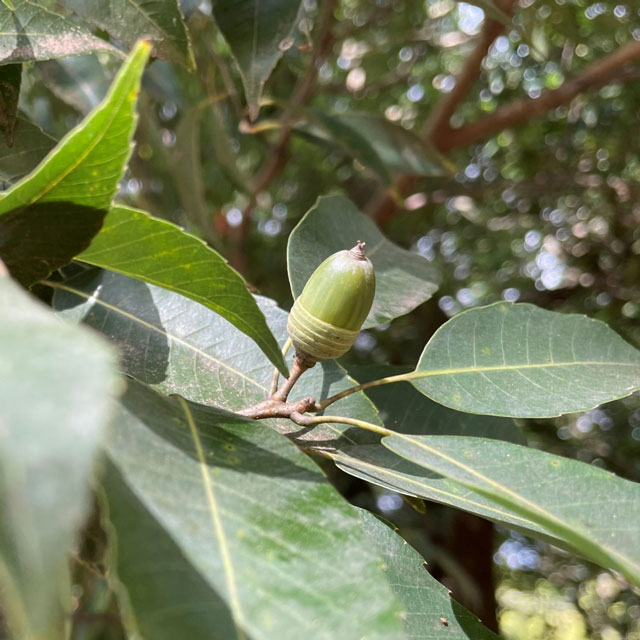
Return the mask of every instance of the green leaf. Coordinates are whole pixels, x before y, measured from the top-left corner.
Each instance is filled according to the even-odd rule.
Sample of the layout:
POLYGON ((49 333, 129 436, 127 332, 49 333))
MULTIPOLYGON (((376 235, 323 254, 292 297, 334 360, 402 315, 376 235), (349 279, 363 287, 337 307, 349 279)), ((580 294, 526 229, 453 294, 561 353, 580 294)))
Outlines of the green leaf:
POLYGON ((518 417, 548 417, 591 409, 602 403, 627 396, 640 388, 640 352, 627 343, 603 323, 581 315, 550 312, 531 305, 501 302, 492 305, 463 312, 445 323, 434 335, 424 349, 415 372, 410 375, 413 386, 435 401, 458 410, 476 413, 518 417))
POLYGON ((432 473, 426 472, 424 468, 400 457, 380 444, 361 444, 355 445, 341 444, 338 451, 332 451, 329 455, 338 468, 347 473, 368 482, 398 493, 439 503, 469 512, 507 527, 558 546, 567 548, 568 544, 531 518, 525 517, 511 509, 473 491, 454 480, 432 473))
POLYGON ((176 61, 192 72, 195 68, 195 60, 186 28, 176 0, 111 0, 107 3, 103 0, 62 0, 62 4, 89 22, 94 24, 107 32, 130 48, 140 38, 150 39, 153 44, 155 56, 176 61))
POLYGON ((88 247, 92 237, 100 230, 105 216, 105 211, 68 202, 48 202, 34 204, 0 216, 0 258, 4 261, 12 276, 24 286, 29 287, 71 261, 79 252, 88 247))
POLYGON ((117 53, 116 49, 107 42, 95 36, 88 30, 39 4, 33 0, 13 0, 13 7, 0 4, 0 58, 1 64, 24 62, 57 58, 102 50, 117 53))
POLYGON ((378 554, 365 539, 357 514, 329 483, 316 466, 288 440, 261 424, 224 411, 193 404, 179 398, 168 399, 133 381, 122 401, 107 447, 110 462, 104 483, 112 566, 127 596, 123 599, 131 622, 142 637, 158 640, 188 636, 189 640, 247 638, 283 640, 302 638, 402 638, 400 606, 384 576, 378 554))
MULTIPOLYGON (((408 382, 399 382, 365 389, 366 395, 370 398, 378 410, 385 425, 389 428, 403 433, 419 435, 460 435, 493 438, 524 445, 527 441, 513 419, 493 416, 477 415, 453 410, 429 399, 408 382)), ((348 371, 360 384, 404 373, 410 370, 406 367, 383 365, 348 366, 348 371)))
MULTIPOLYGON (((273 368, 253 341, 220 316, 203 306, 178 294, 115 273, 92 271, 68 279, 61 283, 50 283, 56 290, 53 303, 59 314, 70 321, 83 321, 102 332, 118 346, 121 356, 121 364, 125 372, 165 393, 177 393, 193 401, 234 411, 253 405, 265 399, 271 380, 273 368)), ((377 442, 379 438, 375 434, 341 425, 322 425, 310 430, 301 429, 286 418, 265 423, 284 433, 294 433, 299 444, 332 448, 339 441, 354 444, 358 442, 377 442)), ((334 360, 318 364, 306 372, 295 387, 289 399, 297 400, 307 396, 323 399, 355 384, 334 360)), ((356 393, 340 401, 340 414, 381 424, 375 409, 363 393, 356 393)), ((287 314, 267 299, 257 298, 258 304, 278 342, 282 345, 286 340, 287 314)))
POLYGON ((12 0, 2 0, 3 4, 8 8, 13 11, 15 8, 12 2, 12 0))
POLYGON ((445 170, 437 151, 431 148, 428 143, 421 139, 414 133, 390 121, 383 117, 368 113, 349 112, 348 113, 332 116, 346 127, 351 129, 370 142, 370 145, 382 164, 395 172, 412 175, 427 176, 440 176, 449 173, 449 169, 445 170))
POLYGON ((529 448, 502 442, 477 438, 434 436, 394 436, 383 439, 383 444, 399 455, 434 472, 444 475, 537 523, 568 543, 579 553, 604 567, 619 571, 635 584, 640 585, 640 548, 638 544, 638 531, 640 527, 640 485, 620 478, 596 467, 529 448))
POLYGON ((89 249, 77 256, 80 260, 124 274, 184 295, 218 313, 255 341, 269 359, 283 374, 289 375, 279 346, 267 325, 264 317, 241 276, 227 264, 225 260, 198 238, 185 232, 175 225, 150 216, 144 212, 121 206, 115 206, 110 211, 105 220, 102 230, 94 239, 89 249))
POLYGON ((406 614, 404 625, 405 632, 409 638, 432 638, 445 637, 451 640, 495 640, 499 637, 482 625, 478 618, 452 599, 449 591, 428 573, 424 559, 409 544, 378 518, 370 513, 358 509, 366 537, 375 545, 384 560, 385 572, 396 595, 404 607, 406 614))
POLYGON ((336 116, 327 114, 317 109, 308 109, 304 112, 309 116, 312 134, 317 132, 317 126, 321 128, 320 134, 329 136, 332 143, 345 153, 373 171, 384 184, 388 185, 392 180, 385 164, 377 152, 370 132, 362 132, 336 116))
POLYGON ((259 102, 266 81, 275 67, 293 34, 302 6, 301 0, 214 0, 213 5, 213 15, 220 30, 227 42, 241 74, 249 110, 250 120, 256 120, 259 110, 259 102))
POLYGON ((59 99, 84 115, 97 106, 107 93, 112 77, 111 70, 101 63, 98 54, 75 56, 59 60, 50 60, 39 63, 38 68, 43 84, 59 99))
POLYGON ((89 488, 94 456, 100 446, 103 428, 109 416, 109 394, 116 389, 115 363, 110 349, 90 331, 64 324, 7 277, 3 270, 0 281, 0 400, 2 427, 0 437, 0 500, 2 504, 0 523, 0 585, 3 613, 7 614, 15 638, 56 640, 62 637, 71 603, 68 558, 78 528, 82 525, 90 507, 89 488))
POLYGON ((365 252, 374 265, 376 278, 376 293, 372 309, 362 328, 370 328, 384 323, 409 312, 430 298, 437 289, 434 272, 425 259, 415 253, 402 249, 385 238, 371 219, 360 212, 350 200, 339 196, 320 197, 313 208, 308 211, 290 235, 287 252, 289 280, 294 298, 300 295, 305 283, 316 268, 325 258, 337 251, 353 247, 358 239, 366 242, 365 252))
POLYGON ((142 73, 149 54, 150 44, 140 42, 120 70, 103 102, 87 116, 85 120, 62 139, 56 147, 34 171, 6 192, 0 202, 0 215, 39 202, 67 201, 84 206, 107 210, 122 175, 131 152, 131 140, 135 126, 135 107, 142 73))
POLYGON ((0 66, 0 132, 7 146, 12 147, 14 143, 14 137, 21 82, 22 68, 22 64, 17 63, 0 66))
POLYGON ((35 167, 55 145, 57 141, 37 126, 18 115, 14 131, 14 144, 10 148, 4 139, 0 139, 0 180, 11 182, 25 175, 35 167))

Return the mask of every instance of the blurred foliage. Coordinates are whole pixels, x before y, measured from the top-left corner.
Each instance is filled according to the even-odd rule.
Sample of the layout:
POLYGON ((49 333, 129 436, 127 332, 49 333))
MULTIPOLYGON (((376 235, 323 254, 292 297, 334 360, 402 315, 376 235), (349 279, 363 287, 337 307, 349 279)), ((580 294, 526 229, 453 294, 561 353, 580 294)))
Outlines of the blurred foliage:
MULTIPOLYGON (((318 76, 303 101, 327 114, 369 113, 418 134, 436 102, 450 92, 483 24, 490 1, 475 4, 450 0, 340 0, 328 20, 319 1, 305 0, 303 17, 266 88, 258 121, 249 124, 240 79, 229 50, 211 17, 211 2, 182 2, 197 64, 195 74, 165 61, 154 61, 145 76, 136 150, 120 194, 131 204, 183 225, 209 241, 260 291, 287 309, 291 303, 286 273, 286 243, 289 232, 320 195, 343 192, 364 209, 380 186, 379 177, 336 143, 308 135, 296 126, 284 151, 276 144, 285 129, 299 119, 298 104, 292 104, 313 64, 318 76), (254 194, 256 175, 281 152, 282 165, 265 187, 254 194), (326 38, 326 48, 315 60, 313 44, 321 32, 326 38)), ((640 71, 638 65, 601 87, 520 126, 450 154, 456 169, 453 175, 424 176, 383 230, 396 243, 415 250, 439 272, 443 281, 437 297, 403 318, 361 334, 348 362, 414 364, 426 340, 445 319, 464 309, 502 299, 528 301, 549 309, 584 313, 605 321, 636 346, 640 346, 640 71)), ((640 10, 633 0, 519 0, 513 21, 491 46, 479 76, 451 121, 456 127, 486 117, 517 98, 537 98, 621 46, 640 38, 640 10)), ((640 639, 640 597, 621 578, 551 547, 500 531, 494 559, 501 633, 510 640, 640 639)), ((522 423, 530 445, 607 468, 626 478, 640 482, 640 400, 637 396, 579 415, 522 423)), ((119 61, 103 53, 24 66, 20 112, 58 139, 101 99, 119 61)), ((334 471, 337 484, 356 502, 376 509, 392 520, 468 603, 478 598, 472 579, 436 541, 451 524, 448 509, 430 504, 422 514, 393 494, 372 491, 334 471)), ((94 619, 109 620, 111 603, 102 581, 78 585, 79 619, 76 638, 117 638, 107 625, 101 635, 84 628, 94 619)), ((94 559, 82 562, 86 576, 94 559)))

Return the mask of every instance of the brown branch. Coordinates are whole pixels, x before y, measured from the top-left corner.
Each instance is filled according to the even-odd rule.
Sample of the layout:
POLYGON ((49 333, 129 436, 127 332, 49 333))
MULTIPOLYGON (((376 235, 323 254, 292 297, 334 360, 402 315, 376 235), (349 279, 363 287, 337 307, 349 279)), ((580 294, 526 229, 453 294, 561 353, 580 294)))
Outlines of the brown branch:
MULTIPOLYGON (((580 93, 603 86, 615 80, 624 81, 634 76, 625 72, 625 66, 640 58, 640 42, 631 42, 588 66, 576 77, 568 80, 558 89, 546 91, 537 99, 528 98, 520 99, 499 108, 492 114, 459 129, 452 129, 450 119, 457 107, 467 94, 480 72, 482 60, 492 41, 499 33, 502 25, 489 20, 479 37, 477 46, 467 60, 464 68, 456 80, 456 86, 435 108, 422 133, 423 137, 429 140, 437 150, 444 153, 476 143, 507 128, 521 125, 553 108, 570 103, 580 93)), ((398 209, 398 195, 405 196, 411 192, 419 179, 414 176, 400 176, 394 187, 372 201, 366 209, 380 226, 384 226, 398 209)))
MULTIPOLYGON (((279 137, 274 146, 270 155, 260 168, 247 204, 243 211, 243 220, 242 229, 244 233, 248 232, 250 215, 255 207, 258 195, 266 189, 286 165, 288 144, 291 137, 296 118, 293 112, 289 111, 283 118, 279 137)), ((308 71, 298 84, 291 98, 291 103, 297 107, 308 103, 315 90, 319 62, 331 46, 333 39, 332 29, 334 22, 334 12, 337 0, 324 0, 319 18, 318 33, 312 51, 308 71)))
POLYGON ((577 96, 586 91, 598 88, 609 83, 623 73, 626 65, 640 58, 640 42, 634 41, 621 47, 612 53, 590 64, 577 76, 564 82, 558 89, 546 91, 536 99, 528 98, 516 100, 497 109, 493 114, 459 129, 451 129, 438 148, 445 152, 473 144, 507 128, 520 125, 559 106, 568 104, 577 96))
MULTIPOLYGON (((481 72, 481 65, 492 43, 505 28, 504 23, 491 19, 487 19, 480 34, 476 40, 474 49, 466 59, 463 68, 456 78, 454 87, 450 93, 444 95, 435 107, 426 122, 420 134, 423 139, 427 140, 439 151, 439 145, 445 141, 451 128, 449 121, 458 106, 468 94, 481 72)), ((366 207, 369 214, 383 228, 399 207, 399 197, 410 193, 419 179, 415 176, 400 176, 392 187, 377 192, 366 207)), ((506 14, 510 14, 516 0, 500 0, 499 7, 506 14)))
MULTIPOLYGON (((448 136, 451 129, 450 120, 458 106, 465 98, 477 80, 482 70, 482 63, 492 43, 505 29, 505 24, 488 18, 477 40, 475 48, 467 58, 460 74, 456 77, 454 87, 449 93, 444 95, 435 107, 422 130, 421 137, 427 139, 439 150, 445 148, 448 136)), ((511 13, 515 0, 502 0, 496 4, 508 15, 511 13)))

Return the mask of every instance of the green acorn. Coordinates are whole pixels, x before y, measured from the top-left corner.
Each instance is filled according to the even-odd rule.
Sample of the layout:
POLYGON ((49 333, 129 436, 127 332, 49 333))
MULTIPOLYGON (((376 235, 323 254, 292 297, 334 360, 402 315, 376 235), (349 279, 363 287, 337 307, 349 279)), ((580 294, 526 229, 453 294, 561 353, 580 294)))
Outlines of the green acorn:
POLYGON ((347 352, 354 342, 371 308, 375 292, 375 277, 372 263, 365 255, 363 242, 358 241, 355 247, 335 253, 320 264, 310 277, 290 312, 287 328, 298 358, 307 367, 313 366, 316 362, 336 358, 347 352))

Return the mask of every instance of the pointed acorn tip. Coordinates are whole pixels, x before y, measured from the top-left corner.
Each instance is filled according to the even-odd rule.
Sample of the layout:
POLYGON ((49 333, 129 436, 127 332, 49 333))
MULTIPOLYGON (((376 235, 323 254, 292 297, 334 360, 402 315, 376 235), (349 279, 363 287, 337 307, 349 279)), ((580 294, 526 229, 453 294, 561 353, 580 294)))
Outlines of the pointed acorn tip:
POLYGON ((366 243, 358 240, 356 244, 353 248, 348 251, 351 257, 357 260, 365 260, 366 256, 364 250, 366 243))

